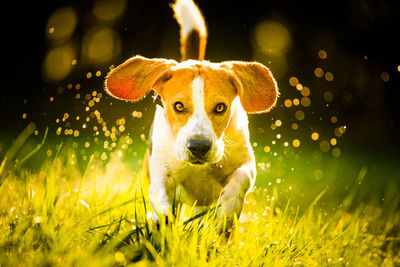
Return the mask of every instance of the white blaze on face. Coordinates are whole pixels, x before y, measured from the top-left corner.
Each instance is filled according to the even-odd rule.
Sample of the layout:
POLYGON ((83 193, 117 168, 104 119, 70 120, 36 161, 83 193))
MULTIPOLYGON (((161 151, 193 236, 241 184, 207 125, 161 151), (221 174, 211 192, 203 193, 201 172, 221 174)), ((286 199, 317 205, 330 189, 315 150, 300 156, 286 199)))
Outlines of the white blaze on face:
POLYGON ((179 132, 177 138, 175 148, 175 154, 178 159, 185 161, 189 160, 190 154, 187 148, 187 143, 192 140, 202 140, 210 142, 212 145, 209 154, 209 160, 213 162, 217 161, 222 154, 221 148, 222 140, 218 141, 211 122, 205 110, 204 87, 203 79, 198 75, 193 81, 191 85, 192 87, 192 99, 194 111, 187 123, 179 132))
POLYGON ((191 117, 197 125, 198 126, 204 126, 204 127, 208 126, 212 128, 212 125, 205 111, 204 98, 204 84, 203 79, 199 76, 193 80, 192 85, 192 100, 194 108, 193 116, 191 117))

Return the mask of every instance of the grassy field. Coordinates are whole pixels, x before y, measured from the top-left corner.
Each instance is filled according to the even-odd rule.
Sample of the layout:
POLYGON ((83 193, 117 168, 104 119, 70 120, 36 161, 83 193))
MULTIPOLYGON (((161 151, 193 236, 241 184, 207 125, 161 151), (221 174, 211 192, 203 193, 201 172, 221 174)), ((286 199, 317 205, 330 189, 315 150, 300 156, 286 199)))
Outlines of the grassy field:
POLYGON ((383 189, 384 201, 377 196, 367 197, 374 186, 373 182, 364 186, 365 180, 374 177, 374 170, 368 165, 354 165, 345 154, 339 159, 325 156, 322 160, 304 151, 300 159, 287 153, 284 158, 269 156, 255 147, 258 163, 257 187, 248 196, 244 211, 230 235, 221 235, 215 230, 221 222, 213 219, 213 210, 196 218, 190 207, 178 206, 177 219, 167 225, 163 224, 157 230, 150 222, 152 211, 147 199, 147 183, 140 168, 140 161, 145 144, 137 145, 135 157, 123 146, 125 138, 121 137, 117 147, 105 157, 101 154, 82 157, 75 145, 67 141, 56 144, 44 140, 24 151, 22 144, 29 135, 23 133, 15 141, 2 160, 0 171, 0 266, 117 266, 121 265, 202 266, 381 266, 400 266, 400 219, 398 185, 389 183, 383 189), (344 175, 348 182, 342 182, 344 175))

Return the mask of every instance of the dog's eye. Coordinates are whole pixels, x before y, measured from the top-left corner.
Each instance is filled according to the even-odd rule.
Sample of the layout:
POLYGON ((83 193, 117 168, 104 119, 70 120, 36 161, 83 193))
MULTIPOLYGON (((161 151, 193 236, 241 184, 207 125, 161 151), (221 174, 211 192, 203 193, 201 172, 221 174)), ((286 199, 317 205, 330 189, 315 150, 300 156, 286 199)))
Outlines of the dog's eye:
POLYGON ((184 111, 184 109, 185 109, 183 104, 180 102, 176 102, 174 105, 174 107, 175 111, 180 113, 184 111))
POLYGON ((224 103, 220 103, 218 104, 217 104, 214 111, 215 111, 215 113, 221 114, 221 113, 225 112, 226 109, 226 105, 224 103))

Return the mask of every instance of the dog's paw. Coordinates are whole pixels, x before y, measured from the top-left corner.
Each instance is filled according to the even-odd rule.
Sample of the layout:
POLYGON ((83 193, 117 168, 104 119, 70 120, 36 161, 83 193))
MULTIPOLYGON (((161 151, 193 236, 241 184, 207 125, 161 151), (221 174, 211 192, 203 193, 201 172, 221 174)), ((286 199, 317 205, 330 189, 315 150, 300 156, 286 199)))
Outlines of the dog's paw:
POLYGON ((242 211, 243 207, 244 200, 243 198, 233 197, 228 199, 221 196, 216 213, 216 218, 221 221, 220 225, 224 230, 225 231, 232 228, 233 227, 235 222, 235 218, 238 219, 242 211))

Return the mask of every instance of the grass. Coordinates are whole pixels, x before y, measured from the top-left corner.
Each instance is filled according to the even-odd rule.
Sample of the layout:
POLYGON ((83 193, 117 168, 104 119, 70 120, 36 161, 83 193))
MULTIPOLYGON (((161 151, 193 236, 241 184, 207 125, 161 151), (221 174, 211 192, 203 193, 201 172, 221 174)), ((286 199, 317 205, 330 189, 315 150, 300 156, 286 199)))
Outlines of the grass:
MULTIPOLYGON (((17 147, 4 158, 0 170, 1 185, 0 190, 0 266, 114 266, 136 264, 140 266, 154 265, 169 266, 331 266, 398 266, 400 262, 400 214, 397 197, 389 205, 381 205, 373 200, 356 202, 357 185, 350 187, 342 199, 329 193, 329 188, 325 187, 317 192, 310 190, 310 202, 300 205, 296 200, 301 198, 298 191, 282 193, 283 183, 259 186, 248 196, 243 213, 230 235, 219 234, 216 230, 220 223, 213 216, 213 210, 197 217, 190 207, 176 206, 178 217, 167 225, 162 222, 159 229, 151 224, 152 209, 147 200, 147 181, 138 167, 127 162, 117 151, 111 152, 106 163, 98 157, 89 156, 81 169, 75 157, 78 153, 68 144, 59 143, 54 149, 53 155, 42 157, 34 154, 20 156, 26 162, 32 161, 36 167, 30 168, 23 164, 8 164, 16 153, 17 147), (326 205, 334 202, 339 204, 326 205)), ((366 169, 361 169, 354 181, 364 179, 366 169)), ((258 180, 266 179, 268 172, 259 170, 258 180)), ((308 173, 296 172, 295 178, 301 180, 308 173)), ((43 144, 44 139, 37 146, 38 151, 43 144)))

